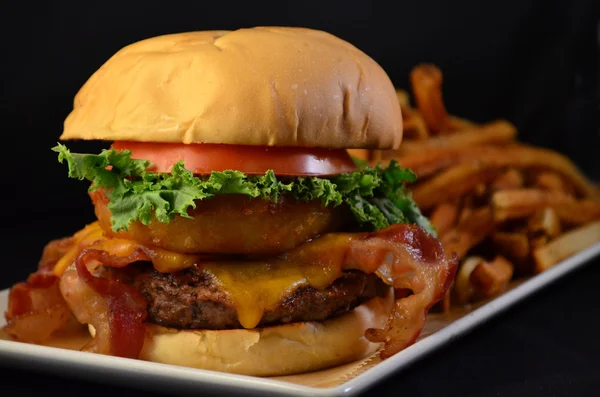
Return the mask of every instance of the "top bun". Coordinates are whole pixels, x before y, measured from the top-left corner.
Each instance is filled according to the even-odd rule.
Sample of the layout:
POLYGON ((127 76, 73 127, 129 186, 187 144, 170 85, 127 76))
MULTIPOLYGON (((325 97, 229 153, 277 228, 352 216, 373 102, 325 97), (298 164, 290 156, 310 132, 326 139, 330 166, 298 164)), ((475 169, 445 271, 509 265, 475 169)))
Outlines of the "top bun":
POLYGON ((402 117, 394 86, 385 72, 375 61, 351 44, 325 32, 302 28, 278 27, 257 27, 232 31, 202 31, 161 36, 134 43, 120 50, 92 75, 75 97, 74 109, 66 119, 61 139, 120 140, 155 142, 241 144, 246 145, 392 149, 399 147, 402 137, 402 117))

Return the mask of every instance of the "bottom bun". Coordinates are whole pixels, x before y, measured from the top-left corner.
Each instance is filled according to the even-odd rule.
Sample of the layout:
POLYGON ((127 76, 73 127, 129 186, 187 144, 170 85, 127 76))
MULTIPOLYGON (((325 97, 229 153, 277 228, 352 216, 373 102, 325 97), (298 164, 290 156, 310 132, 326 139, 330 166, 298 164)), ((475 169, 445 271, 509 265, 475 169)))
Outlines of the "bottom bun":
POLYGON ((393 291, 391 287, 386 296, 373 298, 343 315, 320 322, 306 322, 252 329, 218 330, 183 330, 171 329, 151 324, 146 325, 147 336, 139 359, 155 362, 237 374, 257 376, 280 376, 315 371, 348 363, 363 358, 377 350, 380 344, 370 343, 364 335, 367 328, 384 328, 394 303, 393 291))

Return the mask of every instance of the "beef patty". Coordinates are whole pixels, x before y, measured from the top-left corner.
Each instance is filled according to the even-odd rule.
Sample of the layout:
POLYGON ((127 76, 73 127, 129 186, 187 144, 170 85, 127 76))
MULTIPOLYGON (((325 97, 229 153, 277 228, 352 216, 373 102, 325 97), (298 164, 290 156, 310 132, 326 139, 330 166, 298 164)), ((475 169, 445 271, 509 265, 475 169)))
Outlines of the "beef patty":
MULTIPOLYGON (((163 274, 151 269, 136 275, 133 285, 144 295, 148 302, 148 321, 162 326, 180 329, 235 329, 242 328, 237 317, 237 311, 212 275, 205 271, 192 268, 177 273, 163 274)), ((369 275, 354 270, 344 272, 329 288, 321 290, 310 287, 299 288, 283 299, 274 309, 265 311, 258 326, 263 326, 308 321, 320 321, 343 313, 350 310, 371 298, 384 295, 388 287, 374 274, 369 275)))

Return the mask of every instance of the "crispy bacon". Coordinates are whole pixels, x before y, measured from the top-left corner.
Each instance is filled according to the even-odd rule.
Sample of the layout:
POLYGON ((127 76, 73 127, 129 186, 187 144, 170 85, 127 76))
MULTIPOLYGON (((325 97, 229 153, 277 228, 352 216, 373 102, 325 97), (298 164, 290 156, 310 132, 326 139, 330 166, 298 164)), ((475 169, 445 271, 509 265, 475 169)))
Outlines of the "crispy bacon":
POLYGON ((339 268, 344 270, 355 269, 368 273, 376 273, 383 280, 403 294, 396 296, 395 306, 384 329, 368 329, 365 336, 372 342, 385 343, 381 354, 382 358, 390 357, 416 341, 424 325, 426 316, 430 308, 443 297, 452 282, 457 266, 457 258, 453 255, 446 255, 442 245, 438 239, 428 234, 421 228, 414 225, 396 224, 378 232, 355 234, 331 234, 309 243, 290 254, 294 261, 333 263, 339 264, 339 268), (411 294, 407 296, 406 290, 411 290, 411 294))
MULTIPOLYGON (((412 290, 413 294, 396 300, 394 310, 388 320, 385 329, 369 329, 366 333, 367 339, 373 342, 384 342, 384 348, 381 353, 382 358, 390 357, 416 341, 423 328, 427 314, 433 305, 442 299, 452 283, 459 262, 455 254, 449 255, 445 253, 442 244, 437 238, 425 233, 422 228, 404 225, 404 230, 395 231, 388 229, 381 235, 373 238, 372 243, 379 245, 380 251, 388 249, 390 254, 377 270, 378 275, 385 278, 396 288, 406 288, 412 290)), ((364 263, 368 263, 368 258, 360 258, 364 263)), ((377 264, 372 262, 373 267, 377 264)))
POLYGON ((59 279, 52 272, 54 265, 74 244, 72 238, 64 238, 62 239, 54 240, 47 244, 43 251, 42 257, 39 263, 37 272, 31 274, 25 282, 15 284, 10 290, 7 310, 4 315, 7 321, 4 331, 19 340, 32 343, 39 343, 46 339, 53 333, 64 326, 73 317, 59 290, 59 279))
MULTIPOLYGON (((312 265, 322 263, 323 267, 339 271, 355 269, 368 273, 375 273, 398 292, 394 308, 384 329, 368 329, 365 336, 368 340, 385 344, 381 354, 382 358, 388 358, 416 341, 424 325, 425 318, 430 308, 443 297, 453 280, 457 265, 455 255, 446 255, 440 241, 416 225, 396 224, 378 232, 366 233, 332 233, 304 244, 279 257, 277 261, 300 264, 304 263, 312 265)), ((93 340, 83 349, 93 352, 131 358, 138 357, 144 342, 146 311, 147 304, 140 293, 119 277, 125 266, 138 261, 149 261, 166 264, 164 258, 169 256, 165 252, 122 240, 107 240, 102 243, 84 248, 75 260, 75 266, 68 269, 61 279, 60 287, 63 295, 78 320, 82 323, 92 325, 96 332, 93 340), (98 271, 102 272, 104 268, 123 269, 101 276, 98 271)), ((190 264, 193 258, 199 266, 206 257, 180 257, 178 262, 190 264)))
POLYGON ((95 332, 94 338, 82 350, 122 357, 137 358, 144 342, 145 328, 144 324, 147 314, 145 299, 138 291, 116 278, 108 277, 98 277, 92 274, 88 266, 94 267, 100 264, 106 267, 115 268, 122 268, 136 261, 149 261, 148 248, 137 248, 126 256, 116 256, 101 250, 86 247, 77 257, 75 261, 75 268, 68 269, 63 275, 61 282, 61 291, 76 317, 81 323, 93 325, 95 332))
POLYGON ((42 256, 38 265, 38 271, 51 272, 54 267, 59 260, 74 246, 75 242, 73 237, 68 237, 60 239, 54 240, 49 243, 45 246, 43 251, 42 256))
POLYGON ((7 333, 20 340, 26 342, 37 343, 46 339, 55 331, 63 327, 72 316, 70 311, 61 295, 58 285, 58 278, 52 274, 46 273, 32 273, 26 282, 16 284, 10 289, 8 306, 5 316, 7 323, 4 329, 7 333))

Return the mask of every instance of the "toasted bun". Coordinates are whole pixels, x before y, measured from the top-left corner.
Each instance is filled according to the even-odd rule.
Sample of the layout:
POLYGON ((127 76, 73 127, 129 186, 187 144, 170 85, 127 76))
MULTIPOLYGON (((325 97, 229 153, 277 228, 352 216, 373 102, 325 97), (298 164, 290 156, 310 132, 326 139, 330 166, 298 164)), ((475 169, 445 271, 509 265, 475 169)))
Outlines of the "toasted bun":
MULTIPOLYGON (((308 322, 246 330, 189 330, 185 331, 170 329, 155 325, 146 325, 147 335, 140 357, 144 360, 181 366, 231 373, 258 376, 273 376, 288 375, 314 371, 348 363, 362 358, 376 351, 379 346, 366 340, 364 334, 366 329, 384 327, 394 304, 393 291, 390 287, 389 293, 383 298, 373 298, 354 309, 340 316, 321 322, 308 322)), ((94 334, 93 327, 89 331, 94 334)))
POLYGON ((190 143, 213 143, 280 146, 310 146, 336 148, 398 148, 402 138, 402 117, 394 87, 384 70, 372 59, 352 45, 328 33, 302 28, 259 27, 232 31, 210 31, 175 34, 152 38, 129 45, 118 52, 91 76, 75 97, 74 109, 66 119, 61 139, 114 140, 190 143))

